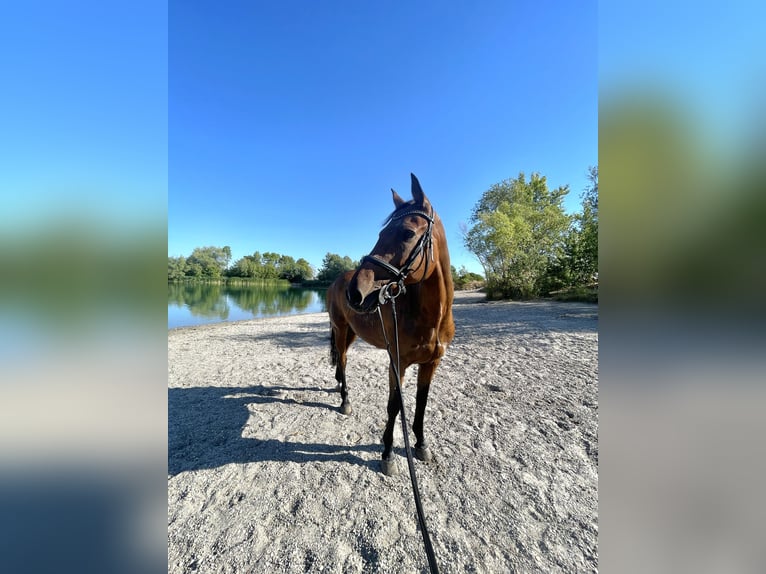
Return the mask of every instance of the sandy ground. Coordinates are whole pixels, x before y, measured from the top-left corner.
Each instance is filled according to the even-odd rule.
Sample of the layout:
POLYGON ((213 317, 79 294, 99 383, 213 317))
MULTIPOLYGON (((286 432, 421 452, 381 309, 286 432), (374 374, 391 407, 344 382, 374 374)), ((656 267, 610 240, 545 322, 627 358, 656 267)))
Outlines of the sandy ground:
MULTIPOLYGON (((386 353, 358 340, 349 351, 347 376, 354 413, 347 418, 336 410, 340 402, 329 360, 329 321, 325 313, 176 329, 168 333, 169 404, 168 515, 168 572, 428 572, 427 560, 418 526, 399 424, 394 432, 399 474, 388 479, 378 470, 388 388, 386 353)), ((545 302, 483 302, 481 294, 459 293, 455 301, 456 336, 434 377, 425 420, 426 435, 435 457, 430 463, 415 462, 426 518, 440 572, 593 572, 598 570, 598 307, 590 304, 545 302)), ((414 408, 415 368, 410 368, 404 382, 405 402, 410 424, 414 408)))

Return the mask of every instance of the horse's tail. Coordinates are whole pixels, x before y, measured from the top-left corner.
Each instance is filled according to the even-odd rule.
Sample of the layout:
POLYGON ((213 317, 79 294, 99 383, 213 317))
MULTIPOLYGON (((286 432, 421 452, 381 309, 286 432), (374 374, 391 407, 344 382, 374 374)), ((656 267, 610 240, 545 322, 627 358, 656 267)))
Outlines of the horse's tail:
POLYGON ((339 352, 337 348, 335 335, 335 331, 331 327, 330 343, 330 347, 331 347, 330 351, 331 365, 335 367, 338 363, 339 357, 339 352))

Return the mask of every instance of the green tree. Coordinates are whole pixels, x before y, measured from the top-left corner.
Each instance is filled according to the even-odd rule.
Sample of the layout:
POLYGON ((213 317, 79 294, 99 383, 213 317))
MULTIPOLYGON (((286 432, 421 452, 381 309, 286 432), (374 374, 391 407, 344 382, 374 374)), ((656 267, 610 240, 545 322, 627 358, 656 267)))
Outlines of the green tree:
POLYGON ((318 273, 317 278, 322 281, 332 281, 344 272, 355 269, 357 266, 357 262, 353 261, 347 256, 342 257, 339 255, 331 253, 327 253, 324 258, 322 266, 318 273))
POLYGON ((578 281, 586 284, 598 277, 598 234, 599 230, 598 209, 598 166, 588 168, 590 185, 586 189, 583 195, 582 208, 582 213, 577 215, 577 221, 579 225, 581 261, 578 270, 580 275, 578 281))
POLYGON ((260 272, 260 278, 273 280, 279 278, 279 270, 278 266, 281 255, 275 252, 264 252, 262 255, 262 266, 260 272))
POLYGON ((188 270, 186 274, 197 277, 205 277, 216 278, 221 277, 227 268, 231 257, 231 250, 229 246, 221 247, 210 247, 199 247, 194 249, 191 255, 187 260, 188 270))
POLYGON ((168 280, 175 281, 183 279, 186 275, 187 267, 186 258, 182 256, 178 257, 168 257, 168 280))
POLYGON ((245 256, 237 260, 227 271, 227 275, 233 277, 253 278, 258 277, 258 275, 260 264, 260 255, 257 251, 253 256, 245 256))
POLYGON ((451 273, 453 280, 453 285, 456 290, 462 290, 470 288, 476 288, 477 284, 484 284, 484 277, 476 273, 470 272, 462 265, 459 271, 451 264, 451 273))
POLYGON ((310 263, 305 258, 299 258, 295 263, 292 272, 292 277, 288 279, 292 282, 300 282, 313 279, 314 275, 314 270, 310 263))
POLYGON ((539 295, 546 273, 562 253, 571 218, 564 213, 562 203, 569 190, 568 186, 563 186, 550 191, 545 177, 533 172, 528 182, 521 172, 517 178, 505 180, 492 186, 482 196, 474 208, 471 217, 471 226, 464 235, 464 243, 469 250, 476 255, 484 268, 489 293, 507 297, 527 299, 539 295))
POLYGON ((302 258, 296 262, 292 256, 282 255, 277 262, 277 266, 280 278, 296 283, 313 278, 313 270, 308 262, 302 258))
POLYGON ((252 256, 246 256, 245 259, 247 262, 247 266, 246 268, 249 274, 245 276, 255 278, 263 278, 263 259, 259 251, 255 251, 252 256))
POLYGON ((584 286, 590 284, 597 278, 598 268, 598 167, 590 167, 588 171, 589 185, 582 194, 582 210, 573 217, 572 222, 564 241, 564 248, 558 259, 551 264, 543 288, 543 292, 564 288, 584 286))

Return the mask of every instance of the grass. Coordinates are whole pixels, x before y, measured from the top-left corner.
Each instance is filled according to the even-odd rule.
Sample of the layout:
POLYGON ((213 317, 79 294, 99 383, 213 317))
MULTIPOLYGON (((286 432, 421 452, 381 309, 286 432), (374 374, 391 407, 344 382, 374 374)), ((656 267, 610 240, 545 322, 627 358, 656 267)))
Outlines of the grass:
POLYGON ((559 301, 573 301, 594 303, 598 303, 598 284, 594 284, 590 285, 573 287, 556 291, 550 293, 552 299, 559 301))

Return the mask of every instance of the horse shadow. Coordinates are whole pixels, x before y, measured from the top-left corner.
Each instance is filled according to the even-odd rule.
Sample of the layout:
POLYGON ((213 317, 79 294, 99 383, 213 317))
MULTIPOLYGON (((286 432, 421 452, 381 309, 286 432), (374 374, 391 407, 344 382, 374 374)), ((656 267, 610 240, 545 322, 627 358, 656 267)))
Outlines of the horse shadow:
POLYGON ((334 461, 365 466, 375 471, 380 461, 363 457, 362 453, 378 452, 381 446, 374 444, 345 445, 243 437, 243 433, 250 416, 248 405, 281 403, 287 409, 318 408, 337 413, 337 407, 327 402, 296 400, 285 395, 289 392, 330 391, 319 387, 284 387, 259 385, 248 387, 204 387, 168 389, 168 474, 174 476, 185 471, 217 468, 230 463, 253 463, 270 461, 303 463, 334 461))
POLYGON ((289 349, 327 347, 329 344, 330 335, 329 324, 326 331, 319 332, 312 330, 293 330, 275 333, 270 332, 258 334, 229 334, 215 338, 229 342, 252 343, 267 342, 277 346, 289 349))

